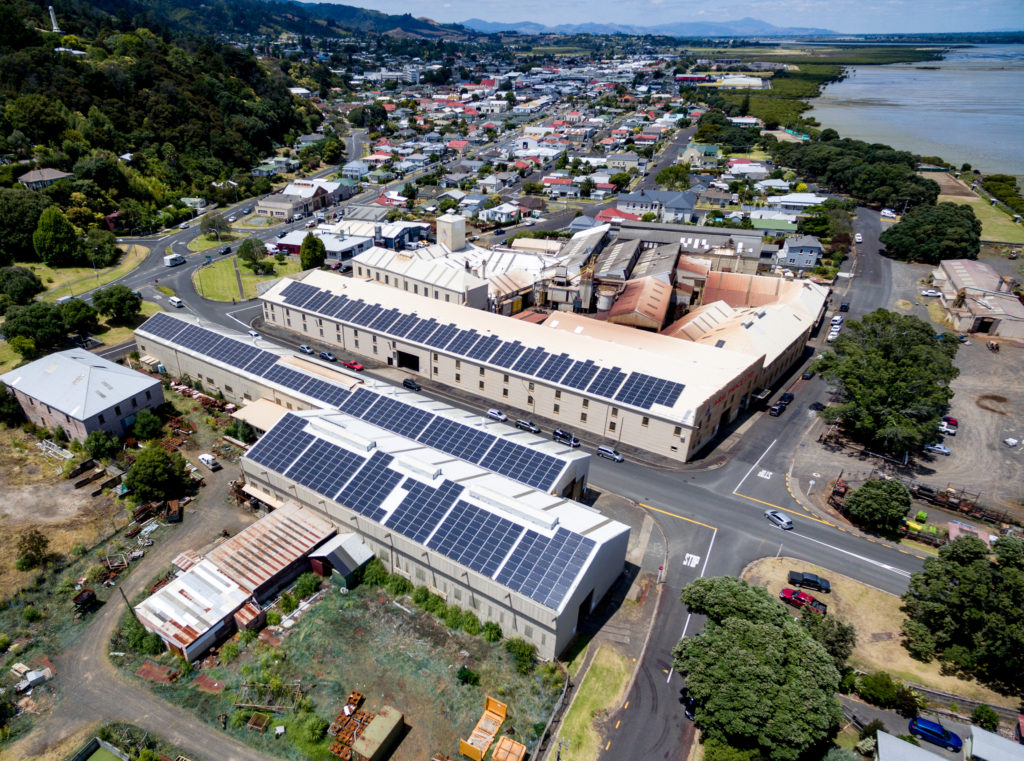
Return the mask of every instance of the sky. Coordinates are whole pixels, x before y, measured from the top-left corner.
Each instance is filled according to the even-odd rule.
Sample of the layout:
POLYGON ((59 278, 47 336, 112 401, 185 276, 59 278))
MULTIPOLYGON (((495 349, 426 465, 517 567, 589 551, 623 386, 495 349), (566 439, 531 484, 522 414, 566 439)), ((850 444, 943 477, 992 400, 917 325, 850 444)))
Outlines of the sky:
POLYGON ((720 0, 712 4, 693 0, 495 0, 432 0, 426 3, 412 0, 343 0, 347 4, 395 14, 408 13, 418 17, 425 16, 441 22, 459 22, 472 18, 505 22, 531 21, 547 25, 586 23, 619 23, 646 26, 685 21, 727 21, 750 17, 782 27, 815 27, 850 33, 916 32, 920 33, 1019 30, 1024 29, 1024 0, 720 0))

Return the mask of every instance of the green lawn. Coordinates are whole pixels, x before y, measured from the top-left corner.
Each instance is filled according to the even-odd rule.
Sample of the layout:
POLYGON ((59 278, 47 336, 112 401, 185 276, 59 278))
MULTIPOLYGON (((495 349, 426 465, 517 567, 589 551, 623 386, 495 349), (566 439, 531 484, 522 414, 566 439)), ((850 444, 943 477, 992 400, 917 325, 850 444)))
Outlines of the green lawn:
POLYGON ((257 284, 286 275, 294 274, 301 271, 299 261, 289 258, 282 264, 275 263, 275 274, 257 276, 245 267, 239 266, 244 290, 244 294, 239 294, 238 283, 235 270, 236 256, 215 260, 211 265, 200 268, 193 276, 194 285, 204 298, 216 301, 227 301, 252 298, 256 296, 257 284))
POLYGON ((593 724, 596 717, 618 705, 629 678, 630 664, 626 658, 609 647, 605 646, 598 649, 585 676, 582 684, 564 720, 560 735, 569 741, 568 749, 562 751, 562 757, 571 761, 591 761, 599 756, 599 746, 600 738, 593 724))
POLYGON ((740 158, 746 158, 756 162, 760 162, 768 160, 769 156, 764 150, 756 149, 749 152, 740 152, 727 154, 727 159, 740 158))
POLYGON ((246 268, 240 267, 245 294, 245 298, 256 298, 257 284, 280 277, 295 274, 302 271, 300 263, 297 257, 288 257, 283 264, 278 264, 275 260, 275 274, 258 276, 254 274, 246 268))
POLYGON ((982 223, 982 240, 1020 244, 1024 244, 1024 226, 1013 222, 1011 217, 999 208, 993 206, 982 198, 966 198, 961 196, 939 195, 938 202, 949 201, 955 203, 968 205, 974 210, 975 214, 982 223))
POLYGON ((188 242, 188 249, 197 252, 201 252, 235 241, 239 236, 229 233, 222 233, 219 241, 215 236, 211 241, 204 234, 197 237, 188 242))
POLYGON ((95 272, 92 267, 79 267, 54 269, 41 262, 20 262, 15 265, 24 267, 32 271, 39 277, 47 291, 40 296, 41 300, 52 301, 65 296, 73 296, 111 282, 129 273, 143 262, 151 250, 143 246, 132 245, 117 266, 95 272))

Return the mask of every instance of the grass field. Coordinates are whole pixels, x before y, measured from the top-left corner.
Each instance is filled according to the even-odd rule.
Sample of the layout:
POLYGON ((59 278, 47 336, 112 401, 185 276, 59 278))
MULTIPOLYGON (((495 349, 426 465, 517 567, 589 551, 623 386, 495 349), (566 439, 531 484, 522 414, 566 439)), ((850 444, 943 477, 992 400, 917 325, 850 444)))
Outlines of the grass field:
POLYGON ((222 245, 231 243, 240 237, 230 233, 222 233, 219 240, 214 236, 213 240, 209 240, 206 235, 200 235, 188 242, 188 249, 192 251, 199 252, 205 251, 222 245))
POLYGON ((65 296, 73 296, 107 284, 129 273, 142 263, 151 251, 143 246, 131 245, 117 266, 96 272, 92 267, 82 267, 54 269, 40 262, 22 262, 14 264, 32 270, 40 279, 47 290, 39 298, 46 301, 52 301, 65 296))
POLYGON ((993 691, 974 681, 941 674, 938 662, 922 663, 911 658, 901 643, 900 628, 906 617, 900 610, 900 601, 898 597, 840 575, 829 569, 783 557, 779 558, 764 558, 749 565, 741 577, 750 583, 767 588, 774 595, 786 585, 788 569, 797 569, 822 575, 831 580, 833 591, 830 595, 822 595, 829 607, 829 615, 835 615, 846 623, 854 625, 857 631, 857 643, 849 665, 867 672, 885 671, 900 680, 998 706, 1015 707, 1014 700, 993 691))
POLYGON ((616 706, 620 701, 629 678, 630 668, 628 660, 612 648, 606 646, 598 648, 578 692, 565 718, 559 736, 569 741, 569 747, 562 751, 562 757, 574 761, 589 761, 598 758, 600 737, 594 726, 594 720, 616 706))
POLYGON ((1019 244, 1024 244, 1024 226, 1014 223, 1009 215, 980 197, 974 198, 966 198, 962 196, 946 195, 940 195, 938 201, 943 202, 947 201, 962 204, 967 204, 974 210, 975 214, 982 223, 982 239, 986 240, 1019 244))
POLYGON ((258 284, 283 276, 298 273, 301 269, 298 259, 289 258, 282 264, 275 263, 275 273, 270 275, 256 275, 246 268, 239 266, 244 291, 240 295, 235 268, 237 257, 233 256, 214 261, 211 265, 200 268, 193 276, 193 283, 204 298, 216 301, 226 301, 255 298, 258 284))

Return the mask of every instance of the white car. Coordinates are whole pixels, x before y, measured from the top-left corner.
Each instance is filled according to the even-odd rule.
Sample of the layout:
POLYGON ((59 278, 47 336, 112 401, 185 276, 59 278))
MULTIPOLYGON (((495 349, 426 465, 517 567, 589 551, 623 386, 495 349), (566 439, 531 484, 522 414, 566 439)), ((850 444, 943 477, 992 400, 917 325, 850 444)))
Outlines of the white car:
POLYGON ((832 330, 827 336, 826 341, 829 343, 834 342, 838 338, 840 334, 840 330, 832 330))
POLYGON ((946 446, 942 444, 930 444, 924 446, 924 450, 928 452, 949 456, 951 454, 951 450, 946 446))
POLYGON ((499 410, 494 408, 491 408, 486 413, 487 417, 500 422, 504 422, 508 419, 506 414, 499 410))
POLYGON ((237 221, 237 217, 235 216, 230 216, 227 221, 230 223, 233 223, 237 221))
POLYGON ((941 297, 941 291, 934 289, 926 289, 921 291, 921 297, 941 297))
POLYGON ((863 238, 862 234, 858 233, 857 232, 854 239, 856 243, 861 243, 863 242, 863 238))

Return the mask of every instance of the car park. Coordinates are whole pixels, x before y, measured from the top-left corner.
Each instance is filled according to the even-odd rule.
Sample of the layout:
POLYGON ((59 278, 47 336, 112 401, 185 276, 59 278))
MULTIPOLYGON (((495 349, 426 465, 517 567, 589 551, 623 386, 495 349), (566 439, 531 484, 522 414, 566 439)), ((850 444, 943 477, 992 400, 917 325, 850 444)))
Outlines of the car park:
POLYGON ((332 362, 336 361, 336 357, 330 352, 324 351, 319 352, 319 357, 324 360, 332 362))
POLYGON ((769 408, 768 412, 770 416, 779 417, 785 410, 787 405, 780 403, 776 403, 769 408))
POLYGON ((921 291, 921 297, 941 297, 941 291, 934 289, 926 289, 921 291))
POLYGON ((780 511, 775 509, 769 509, 764 512, 765 518, 783 530, 791 530, 793 527, 793 520, 780 511))
POLYGON ((312 355, 314 353, 312 348, 307 345, 300 345, 298 348, 300 351, 308 355, 312 355))
POLYGON ((523 419, 517 419, 514 424, 516 428, 533 433, 540 433, 541 431, 540 427, 530 421, 523 419))
POLYGON ((831 593, 831 588, 830 582, 826 579, 810 573, 802 572, 788 571, 788 583, 795 587, 812 589, 826 593, 831 593))
POLYGON ((911 735, 943 747, 952 752, 959 753, 963 745, 962 739, 956 734, 948 730, 938 722, 921 717, 915 717, 909 721, 908 727, 911 735))
POLYGON ((941 454, 948 457, 951 453, 951 449, 943 444, 938 443, 936 444, 929 444, 924 446, 924 451, 936 454, 941 454))
POLYGON ((348 360, 344 360, 340 363, 346 368, 357 371, 361 371, 364 370, 364 366, 356 361, 348 360))
POLYGON ((500 422, 504 422, 508 419, 506 414, 500 410, 493 408, 487 410, 486 415, 489 418, 500 422))
POLYGON ((403 387, 415 391, 420 391, 421 387, 415 380, 407 378, 403 380, 403 387))
POLYGON ((623 462, 624 458, 617 450, 610 446, 606 445, 601 445, 595 450, 595 454, 600 457, 611 460, 615 462, 623 462))
POLYGON ((552 439, 566 445, 572 448, 576 448, 580 446, 580 440, 573 435, 560 429, 555 429, 552 433, 552 439))

